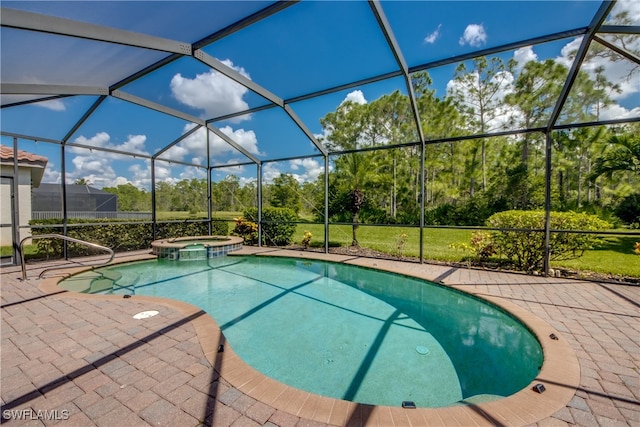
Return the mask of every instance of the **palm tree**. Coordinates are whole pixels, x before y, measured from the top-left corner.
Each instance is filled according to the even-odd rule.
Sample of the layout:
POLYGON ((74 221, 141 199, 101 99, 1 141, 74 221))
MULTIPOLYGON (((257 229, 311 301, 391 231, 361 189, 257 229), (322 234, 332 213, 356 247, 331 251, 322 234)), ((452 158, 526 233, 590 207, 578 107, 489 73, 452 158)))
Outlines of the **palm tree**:
POLYGON ((342 156, 339 161, 340 171, 345 183, 349 189, 349 209, 352 215, 352 241, 351 246, 360 246, 357 237, 357 230, 359 223, 359 214, 365 202, 365 196, 364 189, 368 186, 375 180, 377 168, 374 163, 374 156, 370 153, 349 153, 342 156))
POLYGON ((614 172, 623 171, 627 171, 634 172, 640 175, 640 136, 637 134, 625 134, 621 135, 614 135, 609 138, 608 143, 603 150, 602 154, 596 159, 589 177, 592 182, 602 175, 611 178, 614 172))
MULTIPOLYGON (((350 101, 344 101, 335 112, 331 112, 321 119, 322 126, 327 130, 328 136, 325 144, 331 150, 349 150, 374 145, 377 134, 377 127, 372 123, 371 104, 360 104, 350 101)), ((340 183, 343 190, 348 193, 348 208, 352 216, 352 246, 359 246, 356 233, 359 221, 359 213, 363 206, 365 199, 364 189, 373 179, 374 172, 373 168, 372 155, 367 153, 350 152, 339 157, 336 161, 335 175, 340 183)))

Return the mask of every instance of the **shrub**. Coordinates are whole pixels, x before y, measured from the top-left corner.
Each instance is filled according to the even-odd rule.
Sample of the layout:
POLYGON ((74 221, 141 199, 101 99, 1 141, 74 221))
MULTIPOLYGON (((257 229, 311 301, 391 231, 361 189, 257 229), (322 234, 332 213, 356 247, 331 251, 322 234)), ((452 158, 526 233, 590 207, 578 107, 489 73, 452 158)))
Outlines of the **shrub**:
POLYGON ((474 254, 476 258, 480 259, 485 260, 492 256, 496 253, 495 245, 492 238, 491 234, 485 232, 475 231, 472 234, 471 243, 471 247, 474 254))
POLYGON ((408 236, 406 233, 402 233, 397 236, 396 243, 396 245, 397 251, 400 256, 403 256, 405 247, 408 240, 408 236))
MULTIPOLYGON (((95 220, 69 219, 66 236, 108 247, 117 252, 145 249, 150 248, 153 234, 152 223, 133 223, 121 220, 103 220, 97 224, 95 220)), ((187 222, 175 222, 157 223, 156 233, 157 239, 208 234, 208 222, 187 222)), ((46 220, 31 220, 30 225, 41 225, 46 227, 32 229, 32 235, 53 234, 64 235, 64 228, 60 224, 63 219, 50 219, 46 220)), ((44 254, 62 254, 64 240, 54 238, 52 239, 40 239, 33 241, 38 248, 38 252, 44 254)), ((70 256, 79 256, 92 254, 96 251, 82 244, 68 243, 67 249, 70 256)), ((212 220, 212 234, 228 236, 228 225, 226 221, 212 220)))
POLYGON ((470 244, 464 243, 453 243, 449 245, 450 248, 463 250, 471 252, 474 258, 478 260, 485 260, 496 254, 494 243, 491 234, 479 231, 473 231, 470 244))
POLYGON ((631 226, 631 228, 640 228, 640 194, 631 194, 623 199, 614 210, 615 215, 623 221, 631 226))
MULTIPOLYGON (((101 245, 110 248, 115 252, 119 252, 149 248, 151 244, 152 230, 151 224, 130 223, 122 220, 109 220, 96 224, 95 220, 69 219, 66 236, 72 238, 101 245)), ((51 219, 47 220, 31 220, 30 225, 50 225, 49 227, 37 228, 32 229, 32 235, 53 234, 64 235, 64 227, 60 225, 61 219, 51 219)), ((40 254, 62 254, 64 242, 62 239, 53 238, 34 240, 40 254)), ((69 256, 82 256, 95 254, 96 250, 81 244, 67 242, 67 252, 69 256)))
POLYGON ((212 235, 225 236, 229 235, 229 225, 227 221, 228 220, 214 220, 216 219, 212 220, 212 235))
MULTIPOLYGON (((284 246, 291 244, 296 227, 297 215, 292 209, 275 207, 265 207, 262 211, 262 243, 267 245, 284 246)), ((258 215, 257 208, 249 208, 244 213, 244 217, 249 221, 257 223, 258 215)))
POLYGON ((311 240, 313 236, 311 232, 309 231, 305 231, 301 242, 305 248, 305 249, 309 247, 311 240))
POLYGON ((257 244, 258 240, 258 226, 255 222, 247 221, 244 217, 235 218, 235 227, 232 231, 232 234, 244 238, 244 244, 251 245, 257 244))
MULTIPOLYGON (((513 210, 496 213, 487 220, 487 225, 491 227, 510 229, 534 229, 533 231, 517 230, 495 231, 491 233, 491 238, 497 254, 505 257, 521 270, 530 271, 540 268, 544 259, 545 247, 545 236, 543 232, 545 221, 545 211, 523 211, 513 210)), ((562 232, 553 232, 550 237, 550 260, 563 260, 581 257, 586 249, 591 249, 600 239, 592 234, 582 234, 562 232)), ((610 228, 610 224, 593 215, 571 212, 552 212, 550 217, 551 229, 594 231, 610 228)))
POLYGON ((579 207, 575 206, 575 208, 570 210, 578 212, 583 212, 587 214, 594 215, 607 222, 611 224, 612 228, 619 228, 624 226, 623 222, 615 213, 610 207, 601 206, 599 202, 590 202, 588 203, 584 203, 579 207))
MULTIPOLYGON (((165 222, 157 224, 156 233, 156 239, 190 236, 209 235, 208 222, 198 222, 180 221, 178 222, 165 222)), ((229 227, 226 220, 212 219, 212 235, 220 235, 225 236, 229 234, 229 227)))
POLYGON ((448 203, 443 204, 425 211, 425 224, 430 225, 447 225, 470 226, 478 226, 484 224, 487 219, 494 213, 505 209, 501 200, 492 201, 480 196, 475 196, 454 204, 448 203))
POLYGON ((448 203, 446 203, 425 211, 425 224, 430 225, 452 225, 456 223, 455 212, 455 206, 448 203))

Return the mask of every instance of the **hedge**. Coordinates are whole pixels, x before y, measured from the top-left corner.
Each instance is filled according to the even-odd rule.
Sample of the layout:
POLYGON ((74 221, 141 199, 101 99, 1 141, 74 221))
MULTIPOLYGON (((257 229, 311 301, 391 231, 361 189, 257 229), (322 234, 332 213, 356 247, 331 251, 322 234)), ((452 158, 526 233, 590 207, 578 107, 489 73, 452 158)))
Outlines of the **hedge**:
MULTIPOLYGON (((545 249, 545 233, 541 231, 492 231, 490 235, 490 242, 497 255, 507 258, 518 268, 525 271, 530 271, 540 268, 544 259, 545 249)), ((586 249, 592 249, 596 243, 600 241, 599 237, 593 234, 584 234, 561 232, 553 232, 550 236, 550 260, 563 260, 581 257, 586 249)), ((487 226, 491 227, 509 229, 534 229, 543 230, 545 226, 545 212, 540 210, 530 211, 511 210, 497 213, 491 216, 487 221, 487 226)), ((550 212, 550 228, 558 230, 596 231, 611 228, 610 224, 594 215, 571 212, 550 212)))
MULTIPOLYGON (((66 236, 112 248, 116 252, 123 252, 150 248, 153 234, 152 223, 133 223, 121 220, 103 220, 100 224, 96 224, 95 220, 69 219, 66 236)), ((190 222, 181 221, 157 223, 156 234, 157 239, 188 236, 208 235, 208 222, 190 222)), ((32 235, 53 234, 64 234, 64 228, 60 225, 61 219, 31 220, 29 225, 38 226, 51 226, 32 228, 32 235)), ((39 239, 34 241, 38 248, 38 252, 44 254, 61 254, 64 241, 60 239, 39 239)), ((79 256, 91 254, 95 251, 84 245, 69 242, 67 247, 69 256, 79 256)), ((214 219, 212 223, 212 235, 225 235, 229 234, 227 221, 214 219)))
MULTIPOLYGON (((262 243, 266 245, 281 246, 286 246, 291 244, 296 228, 296 222, 298 218, 297 214, 292 209, 275 207, 265 207, 262 211, 262 243)), ((246 221, 254 223, 258 223, 258 212, 257 208, 249 208, 243 214, 246 221)))

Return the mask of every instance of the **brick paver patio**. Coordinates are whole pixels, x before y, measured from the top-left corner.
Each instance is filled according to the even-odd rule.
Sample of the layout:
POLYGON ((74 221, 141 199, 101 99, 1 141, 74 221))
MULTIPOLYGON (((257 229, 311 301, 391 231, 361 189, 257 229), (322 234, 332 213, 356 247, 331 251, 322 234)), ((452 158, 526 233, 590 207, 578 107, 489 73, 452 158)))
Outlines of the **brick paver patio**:
MULTIPOLYGON (((4 424, 26 426, 58 425, 63 426, 317 426, 327 424, 299 417, 296 412, 281 410, 241 392, 218 374, 217 363, 198 336, 198 320, 208 315, 196 309, 179 310, 157 301, 136 298, 108 299, 94 296, 86 297, 68 292, 42 292, 35 278, 46 264, 29 264, 29 280, 22 281, 19 267, 3 267, 1 273, 1 399, 4 424), (139 321, 133 318, 134 314, 148 310, 160 310, 160 315, 139 321)), ((640 287, 548 278, 441 266, 344 257, 342 261, 397 271, 441 282, 447 285, 509 301, 523 308, 551 325, 571 344, 580 364, 580 384, 572 398, 564 408, 534 424, 541 426, 640 426, 640 287)), ((425 424, 409 415, 404 420, 388 419, 389 424, 425 424)), ((353 425, 372 420, 362 413, 346 417, 353 425)), ((272 251, 274 255, 301 255, 296 252, 272 251)), ((487 420, 486 425, 498 424, 495 419, 487 420)), ((221 343, 225 338, 218 336, 211 339, 221 343)), ((434 424, 449 425, 443 420, 436 420, 434 424)))

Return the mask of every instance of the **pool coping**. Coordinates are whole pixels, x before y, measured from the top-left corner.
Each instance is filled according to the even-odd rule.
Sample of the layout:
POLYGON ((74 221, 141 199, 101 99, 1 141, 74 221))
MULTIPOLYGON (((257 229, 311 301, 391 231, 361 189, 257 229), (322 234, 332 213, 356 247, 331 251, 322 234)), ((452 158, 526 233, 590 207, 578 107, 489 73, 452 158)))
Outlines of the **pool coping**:
POLYGON ((163 239, 159 239, 152 242, 152 248, 156 247, 171 248, 182 248, 185 246, 185 242, 189 242, 197 240, 205 242, 204 246, 216 247, 243 243, 243 238, 235 236, 224 236, 212 235, 206 236, 190 236, 172 239, 167 238, 163 239))
MULTIPOLYGON (((538 339, 543 350, 544 362, 538 375, 526 388, 510 396, 490 402, 434 408, 405 409, 401 407, 379 406, 356 403, 318 395, 297 389, 265 376, 241 360, 227 343, 215 320, 209 315, 198 316, 191 320, 204 354, 208 361, 226 381, 243 393, 265 404, 301 418, 333 425, 361 424, 366 425, 479 425, 493 425, 516 426, 532 424, 552 415, 564 407, 572 399, 580 381, 580 366, 575 352, 560 332, 538 317, 506 299, 466 289, 458 289, 498 306, 510 313, 526 324, 538 339), (535 392, 533 386, 541 383, 546 390, 542 393, 535 392), (220 352, 220 345, 224 345, 224 351, 220 352)), ((391 261, 332 254, 264 248, 246 248, 228 255, 279 256, 333 261, 388 271, 432 281, 437 278, 427 277, 414 267, 391 261)), ((141 302, 150 302, 174 309, 188 316, 201 312, 200 308, 180 301, 157 297, 133 295, 130 299, 141 302)), ((57 284, 69 275, 87 270, 86 266, 66 269, 64 275, 45 278, 38 285, 44 293, 59 293, 62 289, 57 284)), ((85 294, 68 291, 58 296, 85 299, 122 300, 122 296, 85 294)), ((155 259, 154 255, 146 254, 113 263, 155 259)), ((440 284, 454 288, 458 287, 440 284)))
POLYGON ((183 255, 189 259, 195 259, 186 254, 195 250, 197 259, 201 250, 205 252, 204 258, 214 258, 218 256, 223 256, 234 251, 241 250, 243 246, 243 238, 236 236, 202 235, 200 236, 187 236, 179 238, 167 238, 155 240, 151 243, 152 253, 159 258, 177 261, 181 259, 183 255))

